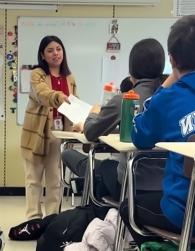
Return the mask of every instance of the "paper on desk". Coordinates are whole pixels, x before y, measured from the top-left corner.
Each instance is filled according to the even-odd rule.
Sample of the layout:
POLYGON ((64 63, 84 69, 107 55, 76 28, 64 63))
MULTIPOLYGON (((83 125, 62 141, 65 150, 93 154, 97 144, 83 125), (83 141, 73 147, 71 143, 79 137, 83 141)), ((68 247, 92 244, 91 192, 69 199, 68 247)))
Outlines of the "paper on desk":
POLYGON ((58 108, 58 112, 64 115, 71 121, 74 123, 84 122, 88 115, 90 110, 91 110, 92 106, 85 102, 79 99, 73 95, 71 94, 68 99, 69 99, 70 103, 71 104, 69 104, 65 102, 58 108))

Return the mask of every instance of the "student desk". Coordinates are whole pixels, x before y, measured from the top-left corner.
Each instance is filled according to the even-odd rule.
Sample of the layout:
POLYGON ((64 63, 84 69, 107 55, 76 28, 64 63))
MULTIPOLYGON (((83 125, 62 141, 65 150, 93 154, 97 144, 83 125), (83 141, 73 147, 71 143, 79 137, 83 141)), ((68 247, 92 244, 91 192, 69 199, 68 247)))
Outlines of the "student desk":
MULTIPOLYGON (((119 134, 110 134, 107 136, 100 136, 99 139, 102 142, 110 146, 119 152, 124 153, 125 153, 127 161, 127 166, 128 164, 128 160, 132 154, 136 151, 137 151, 137 148, 132 144, 134 143, 126 142, 120 142, 120 138, 119 134)), ((125 193, 126 179, 126 175, 124 175, 124 181, 122 185, 121 195, 120 202, 124 199, 125 193)))
POLYGON ((60 131, 54 130, 56 131, 52 131, 52 133, 54 136, 55 137, 59 139, 61 139, 68 140, 75 139, 74 135, 75 133, 74 132, 66 131, 60 131))
MULTIPOLYGON (((134 154, 137 150, 137 148, 132 144, 134 143, 127 142, 129 143, 124 142, 120 142, 120 138, 119 134, 111 134, 107 136, 103 136, 99 137, 99 140, 104 143, 107 144, 115 149, 119 152, 121 152, 125 154, 126 156, 127 164, 126 164, 128 167, 129 163, 129 159, 131 159, 134 155, 134 154)), ((120 216, 121 215, 118 215, 117 230, 115 238, 114 251, 120 251, 121 249, 121 241, 122 233, 124 229, 124 225, 120 216)), ((127 172, 125 172, 121 189, 120 200, 120 204, 124 199, 126 190, 127 182, 127 172)))
POLYGON ((83 133, 74 132, 66 131, 52 131, 52 133, 56 138, 61 139, 62 139, 68 142, 75 141, 79 142, 83 144, 88 144, 92 143, 88 141, 83 133))
POLYGON ((123 152, 125 153, 137 150, 137 148, 132 144, 134 143, 126 142, 128 143, 124 142, 120 142, 120 138, 119 134, 110 134, 107 136, 101 136, 100 135, 99 140, 102 142, 112 147, 118 151, 119 152, 123 152))
MULTIPOLYGON (((159 149, 157 148, 146 150, 139 150, 135 147, 133 143, 129 142, 120 142, 120 138, 119 134, 111 134, 107 136, 103 136, 99 137, 99 140, 104 143, 107 144, 115 149, 119 152, 124 153, 126 156, 126 164, 128 168, 133 163, 132 160, 134 160, 135 156, 137 158, 143 153, 158 152, 159 149)), ((121 196, 120 201, 123 201, 125 193, 126 179, 127 174, 125 175, 124 176, 124 180, 121 192, 121 196)))
MULTIPOLYGON (((134 181, 133 177, 134 171, 134 163, 142 158, 164 158, 164 157, 167 152, 163 150, 163 151, 159 148, 150 149, 146 150, 139 150, 130 142, 128 143, 124 142, 120 142, 119 134, 111 134, 107 136, 103 136, 99 137, 99 140, 113 147, 114 148, 118 151, 125 154, 126 156, 126 167, 127 165, 126 171, 123 178, 122 189, 121 187, 120 203, 124 200, 127 187, 129 188, 128 191, 129 210, 129 214, 131 218, 130 222, 132 223, 137 230, 138 228, 134 222, 133 197, 134 199, 133 189, 130 188, 134 185, 134 181)), ((115 246, 114 250, 116 251, 120 251, 121 249, 121 243, 120 243, 124 227, 120 217, 118 219, 118 227, 116 235, 115 246)))
MULTIPOLYGON (((87 141, 87 140, 83 133, 74 132, 66 131, 52 131, 52 134, 57 138, 62 140, 61 147, 60 145, 61 155, 63 151, 63 150, 73 144, 78 143, 84 144, 88 144, 91 142, 87 141)), ((61 163, 61 181, 64 187, 66 186, 68 190, 67 194, 68 194, 70 186, 65 180, 65 174, 63 166, 63 163, 61 163)), ((84 205, 88 194, 88 191, 86 186, 84 186, 84 189, 81 204, 84 205)))
MULTIPOLYGON (((81 205, 83 206, 87 204, 89 200, 89 196, 91 198, 93 202, 99 206, 102 206, 95 198, 93 195, 93 173, 94 165, 93 161, 94 159, 93 150, 97 148, 96 147, 97 145, 102 147, 99 147, 98 152, 104 152, 104 147, 98 142, 90 142, 88 141, 83 133, 74 132, 60 131, 52 131, 53 135, 57 138, 65 140, 65 142, 61 144, 61 154, 64 148, 64 144, 66 145, 74 143, 89 144, 90 144, 90 150, 88 154, 88 166, 86 170, 83 193, 81 201, 81 205)), ((61 166, 62 174, 62 181, 64 185, 64 179, 63 162, 61 166)))
POLYGON ((90 198, 93 202, 95 204, 98 206, 112 206, 114 207, 119 206, 112 200, 111 202, 110 198, 108 202, 106 197, 103 198, 103 199, 106 203, 103 202, 98 200, 95 198, 93 188, 94 188, 93 175, 93 171, 95 167, 94 165, 95 153, 115 153, 120 151, 120 149, 116 149, 115 144, 115 138, 119 143, 119 135, 117 134, 111 134, 107 136, 100 136, 98 139, 100 140, 96 142, 91 142, 91 147, 89 153, 89 164, 87 170, 87 172, 85 178, 88 178, 88 194, 90 198), (109 140, 113 141, 113 144, 109 142, 111 141, 109 140))
MULTIPOLYGON (((183 224, 182 230, 181 239, 179 247, 179 251, 185 251, 190 250, 190 246, 192 234, 192 229, 194 224, 195 206, 195 162, 193 162, 193 166, 192 170, 190 186, 188 196, 183 224)), ((195 142, 163 142, 155 144, 157 147, 178 153, 191 158, 195 161, 195 142)))
POLYGON ((195 157, 195 142, 160 142, 156 144, 157 147, 168 150, 169 151, 175 152, 180 154, 194 159, 195 157))
MULTIPOLYGON (((119 152, 126 154, 127 166, 129 163, 128 159, 129 160, 137 150, 137 148, 132 144, 134 143, 128 142, 120 142, 120 138, 119 134, 110 134, 107 136, 100 136, 99 139, 102 142, 110 146, 119 152)), ((125 194, 126 184, 127 174, 124 174, 124 178, 121 190, 120 201, 121 202, 123 201, 125 194)))

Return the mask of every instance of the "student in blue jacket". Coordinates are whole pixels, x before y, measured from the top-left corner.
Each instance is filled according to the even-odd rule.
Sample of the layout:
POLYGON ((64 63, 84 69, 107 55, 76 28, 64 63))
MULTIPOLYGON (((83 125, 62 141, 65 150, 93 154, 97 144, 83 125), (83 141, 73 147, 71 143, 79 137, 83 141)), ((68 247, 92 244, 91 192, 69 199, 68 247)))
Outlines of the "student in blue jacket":
MULTIPOLYGON (((195 15, 181 17, 171 28, 168 38, 168 51, 173 71, 173 77, 177 80, 171 84, 160 87, 151 99, 146 101, 145 106, 145 110, 134 118, 134 129, 132 133, 132 139, 136 147, 143 149, 154 147, 155 143, 164 141, 171 142, 186 142, 189 136, 195 133, 195 15)), ((163 181, 163 193, 153 193, 136 196, 136 205, 135 214, 136 223, 141 226, 146 225, 154 226, 178 233, 182 232, 181 231, 190 180, 185 176, 183 167, 184 157, 176 153, 170 152, 166 163, 163 181)), ((121 204, 120 213, 124 221, 128 227, 134 239, 139 246, 149 238, 143 237, 133 231, 129 224, 127 206, 127 202, 121 204)))

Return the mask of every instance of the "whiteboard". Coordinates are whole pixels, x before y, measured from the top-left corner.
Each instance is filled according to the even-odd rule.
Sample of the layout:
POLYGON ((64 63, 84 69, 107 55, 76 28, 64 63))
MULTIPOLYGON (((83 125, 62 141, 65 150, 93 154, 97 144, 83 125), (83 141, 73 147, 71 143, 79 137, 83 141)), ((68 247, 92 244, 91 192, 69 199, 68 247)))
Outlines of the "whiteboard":
MULTIPOLYGON (((47 35, 57 35, 63 42, 66 50, 69 67, 75 77, 78 88, 79 97, 84 101, 90 104, 99 103, 101 99, 104 81, 114 81, 118 87, 122 79, 128 75, 128 65, 129 53, 133 45, 139 40, 150 37, 158 39, 162 44, 167 53, 167 48, 166 43, 170 27, 177 19, 171 18, 118 18, 118 32, 117 37, 121 44, 121 49, 119 53, 110 53, 106 52, 106 46, 111 36, 110 31, 111 18, 90 18, 36 17, 19 17, 18 22, 18 74, 19 78, 18 89, 17 118, 18 124, 23 125, 24 114, 29 94, 21 92, 20 79, 20 70, 22 65, 33 65, 37 63, 37 53, 40 40, 47 35), (115 66, 104 62, 113 54, 116 56, 115 66), (109 76, 110 79, 105 79, 109 76)), ((170 71, 168 55, 166 53, 166 72, 170 71)))

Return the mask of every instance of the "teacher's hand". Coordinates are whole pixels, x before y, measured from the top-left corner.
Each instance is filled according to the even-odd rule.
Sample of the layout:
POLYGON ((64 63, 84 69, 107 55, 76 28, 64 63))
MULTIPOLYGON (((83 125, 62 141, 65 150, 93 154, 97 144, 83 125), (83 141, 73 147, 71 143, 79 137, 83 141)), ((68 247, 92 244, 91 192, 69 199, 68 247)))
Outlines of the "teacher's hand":
POLYGON ((64 102, 71 104, 70 103, 70 102, 68 98, 68 96, 64 95, 64 102))
POLYGON ((96 104, 91 108, 90 113, 94 113, 99 114, 100 110, 101 110, 101 106, 98 104, 96 104))
POLYGON ((81 122, 73 124, 72 129, 73 131, 77 132, 81 132, 82 133, 83 132, 84 124, 81 122))
POLYGON ((57 102, 58 104, 58 106, 65 102, 69 104, 70 104, 70 102, 68 98, 69 97, 65 95, 60 93, 57 98, 56 104, 57 102))

